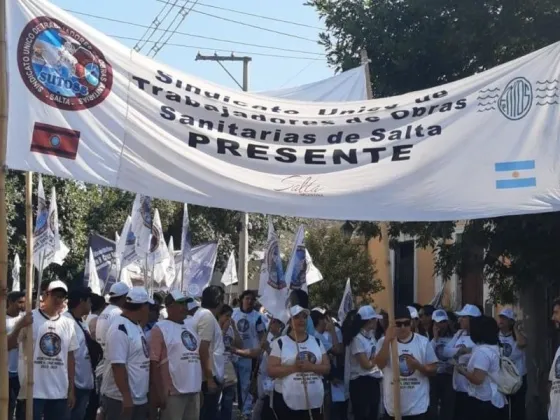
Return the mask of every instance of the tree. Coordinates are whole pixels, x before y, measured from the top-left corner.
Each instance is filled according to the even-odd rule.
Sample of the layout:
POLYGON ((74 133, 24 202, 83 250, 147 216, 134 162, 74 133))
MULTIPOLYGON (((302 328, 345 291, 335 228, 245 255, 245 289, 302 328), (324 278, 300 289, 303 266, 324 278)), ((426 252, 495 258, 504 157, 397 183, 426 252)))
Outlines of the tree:
MULTIPOLYGON (((555 0, 537 0, 530 2, 513 2, 501 0, 458 2, 442 0, 365 1, 349 0, 312 0, 308 4, 316 8, 326 24, 327 32, 321 35, 321 40, 327 51, 329 63, 343 71, 358 64, 360 48, 365 48, 372 62, 370 66, 374 96, 390 96, 427 88, 460 79, 518 57, 557 41, 560 37, 560 7, 555 0)), ((545 320, 548 316, 545 303, 552 284, 558 292, 558 271, 560 263, 560 247, 557 240, 560 229, 560 217, 553 213, 471 221, 467 222, 461 243, 447 244, 455 226, 454 222, 436 223, 392 223, 390 233, 392 238, 401 232, 416 236, 418 246, 429 244, 438 248, 437 270, 446 278, 455 271, 460 273, 465 265, 474 262, 485 274, 495 300, 506 302, 520 295, 525 311, 530 313, 525 329, 529 334, 528 365, 539 367, 529 371, 529 383, 546 382, 548 367, 546 346, 538 345, 547 334, 545 320), (535 377, 540 370, 540 378, 535 377)), ((536 395, 546 395, 545 390, 529 390, 528 418, 544 418, 545 401, 538 403, 536 395)), ((375 223, 358 223, 356 229, 373 237, 380 232, 375 223)))
POLYGON ((338 227, 322 227, 308 230, 305 242, 307 248, 313 260, 314 265, 320 270, 324 278, 322 281, 309 287, 310 299, 315 305, 326 304, 336 310, 340 304, 347 278, 350 278, 354 297, 359 297, 365 302, 373 302, 373 294, 383 289, 380 280, 376 278, 376 272, 366 246, 360 241, 356 242, 345 237, 338 227))

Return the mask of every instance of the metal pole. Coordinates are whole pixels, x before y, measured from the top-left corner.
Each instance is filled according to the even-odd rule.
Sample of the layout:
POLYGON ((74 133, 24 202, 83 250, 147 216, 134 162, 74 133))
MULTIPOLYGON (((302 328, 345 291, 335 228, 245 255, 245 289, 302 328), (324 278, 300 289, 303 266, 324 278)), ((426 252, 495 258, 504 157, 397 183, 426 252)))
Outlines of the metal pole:
POLYGON ((6 174, 7 170, 6 161, 8 113, 7 80, 6 12, 6 0, 0 0, 0 405, 0 420, 8 420, 9 393, 7 336, 6 323, 8 260, 7 219, 6 196, 6 174))
MULTIPOLYGON (((25 207, 26 213, 26 235, 27 239, 26 256, 26 314, 32 313, 33 299, 33 278, 34 274, 33 251, 34 244, 33 237, 33 213, 32 200, 33 174, 27 171, 25 176, 26 184, 26 203, 25 207)), ((33 370, 34 363, 33 356, 33 343, 32 324, 27 329, 24 346, 26 377, 26 383, 20 383, 21 387, 25 387, 25 396, 33 396, 34 379, 33 370)), ((25 401, 25 419, 33 419, 33 398, 27 397, 25 401)))
MULTIPOLYGON (((392 271, 390 260, 389 233, 389 223, 385 222, 380 224, 381 234, 381 243, 384 253, 384 264, 386 268, 387 276, 388 309, 389 325, 395 326, 394 307, 394 289, 392 271)), ((400 387, 400 375, 397 344, 396 340, 390 346, 391 361, 393 377, 393 386, 394 416, 395 420, 401 420, 400 387)), ((373 99, 373 95, 370 75, 369 60, 366 49, 361 49, 361 64, 365 66, 364 68, 366 80, 367 98, 369 100, 373 99)))
MULTIPOLYGON (((248 245, 249 233, 248 231, 249 217, 248 213, 241 213, 241 230, 239 240, 239 267, 238 272, 239 286, 239 294, 248 289, 248 245)), ((243 61, 243 91, 247 92, 249 88, 249 66, 250 58, 245 58, 243 61)))

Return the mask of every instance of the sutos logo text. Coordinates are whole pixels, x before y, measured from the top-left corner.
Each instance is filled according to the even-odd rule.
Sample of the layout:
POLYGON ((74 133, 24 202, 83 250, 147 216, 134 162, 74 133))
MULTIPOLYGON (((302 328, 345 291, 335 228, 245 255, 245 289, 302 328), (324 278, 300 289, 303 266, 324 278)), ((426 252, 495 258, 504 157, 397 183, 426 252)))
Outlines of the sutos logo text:
POLYGON ((70 111, 78 111, 93 107, 101 103, 110 93, 113 82, 112 67, 105 59, 102 53, 76 30, 53 18, 43 16, 30 21, 23 30, 18 45, 17 58, 20 74, 26 86, 39 100, 58 109, 70 111))

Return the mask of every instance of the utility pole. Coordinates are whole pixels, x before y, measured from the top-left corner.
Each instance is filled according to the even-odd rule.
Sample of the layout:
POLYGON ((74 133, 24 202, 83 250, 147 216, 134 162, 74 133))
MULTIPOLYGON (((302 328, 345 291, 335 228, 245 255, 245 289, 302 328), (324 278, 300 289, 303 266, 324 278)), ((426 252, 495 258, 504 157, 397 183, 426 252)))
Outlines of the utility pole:
MULTIPOLYGON (((207 56, 198 53, 195 60, 198 61, 216 61, 243 91, 247 92, 249 88, 248 72, 249 68, 249 64, 253 58, 246 56, 235 56, 232 54, 229 56, 220 56, 216 54, 207 56), (243 62, 243 79, 241 85, 237 80, 227 69, 222 63, 224 61, 243 62)), ((250 226, 248 213, 240 213, 239 242, 238 281, 238 291, 239 295, 244 291, 248 289, 248 243, 250 226)))

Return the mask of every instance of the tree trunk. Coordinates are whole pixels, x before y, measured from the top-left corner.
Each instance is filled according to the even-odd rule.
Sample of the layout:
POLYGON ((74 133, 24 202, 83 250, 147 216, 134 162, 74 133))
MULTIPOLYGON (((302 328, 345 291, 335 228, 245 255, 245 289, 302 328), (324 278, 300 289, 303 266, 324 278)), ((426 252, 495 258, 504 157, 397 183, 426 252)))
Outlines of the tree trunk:
POLYGON ((523 312, 523 328, 528 340, 526 351, 527 376, 528 386, 527 393, 526 420, 541 420, 547 418, 548 389, 548 375, 552 358, 552 343, 550 337, 554 337, 549 322, 551 311, 549 302, 553 299, 551 291, 546 289, 542 283, 533 280, 520 294, 520 302, 523 312))

